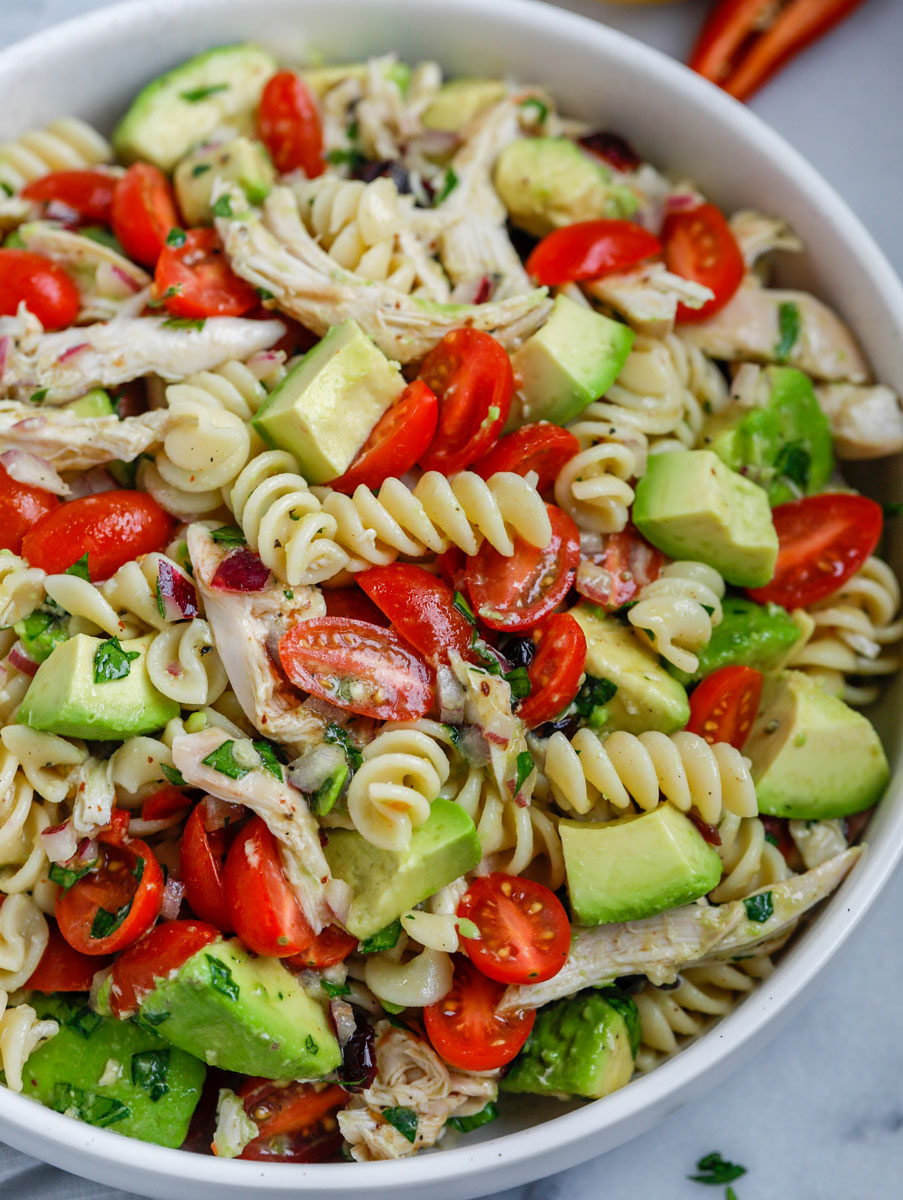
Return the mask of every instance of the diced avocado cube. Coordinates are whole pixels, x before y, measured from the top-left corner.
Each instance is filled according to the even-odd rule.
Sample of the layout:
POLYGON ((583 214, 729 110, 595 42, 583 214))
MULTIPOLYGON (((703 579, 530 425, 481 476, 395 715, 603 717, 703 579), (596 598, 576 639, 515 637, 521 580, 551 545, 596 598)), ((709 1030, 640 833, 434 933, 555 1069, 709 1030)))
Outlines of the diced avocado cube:
POLYGON ((169 173, 192 147, 208 139, 220 126, 241 127, 239 132, 250 132, 256 108, 265 83, 278 69, 275 59, 261 48, 251 44, 232 44, 218 47, 197 55, 147 84, 139 93, 114 131, 113 144, 118 157, 126 162, 148 161, 169 173))
POLYGON ((721 859, 688 818, 668 802, 650 811, 606 822, 559 821, 571 907, 576 921, 583 926, 638 920, 690 902, 706 894, 718 884, 722 871, 721 859))
POLYGON ((175 170, 173 179, 180 210, 187 225, 194 227, 212 224, 211 200, 215 181, 221 179, 240 185, 251 204, 260 204, 270 192, 275 179, 275 172, 271 161, 262 144, 243 135, 232 139, 223 144, 199 147, 180 161, 175 170))
POLYGON ((96 387, 77 399, 63 406, 67 410, 80 417, 86 418, 107 416, 112 415, 114 411, 112 402, 107 391, 96 387))
POLYGON ((113 671, 100 672, 110 675, 119 670, 128 672, 117 678, 106 678, 98 682, 98 666, 111 642, 84 634, 78 634, 56 646, 35 674, 22 702, 17 719, 19 723, 62 736, 100 740, 118 740, 159 729, 180 712, 177 702, 161 694, 152 684, 147 669, 147 653, 154 634, 119 642, 113 671))
POLYGON ((29 1056, 23 1075, 23 1093, 48 1107, 73 1116, 92 1125, 107 1128, 130 1137, 168 1147, 180 1147, 187 1134, 189 1122, 200 1097, 207 1068, 198 1058, 172 1047, 153 1030, 130 1020, 121 1021, 95 1013, 74 996, 33 996, 30 1002, 40 1018, 57 1020, 61 1031, 29 1056))
POLYGON ((333 875, 349 884, 352 891, 351 907, 344 924, 355 937, 364 939, 380 931, 422 901, 476 866, 482 857, 480 843, 472 820, 465 810, 452 801, 438 798, 432 802, 430 815, 426 822, 413 830, 409 848, 405 851, 391 851, 374 846, 354 830, 330 829, 324 852, 333 875))
POLYGON ((605 706, 607 717, 604 724, 605 731, 622 730, 635 735, 652 729, 668 733, 684 728, 690 716, 689 701, 684 687, 660 665, 658 654, 615 618, 582 601, 570 612, 583 630, 587 642, 586 675, 607 680, 618 689, 605 706))
POLYGON ((671 673, 684 684, 697 681, 719 668, 731 665, 751 666, 764 672, 773 671, 782 666, 801 635, 801 626, 787 610, 773 603, 761 605, 741 597, 729 596, 722 603, 723 618, 720 624, 714 627, 711 639, 707 645, 698 650, 699 666, 692 675, 670 666, 671 673))
POLYGON ((617 378, 629 354, 635 335, 629 326, 611 319, 560 294, 555 300, 548 321, 510 356, 517 385, 517 398, 507 427, 543 420, 562 425, 572 420, 589 404, 603 395, 617 378))
POLYGON ((383 413, 397 400, 406 383, 396 363, 390 362, 352 319, 333 327, 295 366, 262 404, 251 423, 267 444, 294 454, 307 481, 316 484, 328 482, 346 471, 383 413))
POLYGON ((341 1063, 341 1052, 324 1007, 304 990, 299 981, 278 959, 252 956, 238 940, 207 944, 142 999, 140 1019, 151 1022, 167 1041, 219 1068, 271 1079, 312 1079, 328 1074, 341 1063))
POLYGON ((766 681, 759 712, 744 747, 744 754, 750 758, 760 813, 796 819, 817 820, 843 817, 871 807, 880 797, 889 779, 889 765, 877 734, 868 719, 822 689, 818 683, 801 672, 787 671, 766 681))
POLYGON ((472 78, 465 77, 452 80, 443 84, 424 112, 422 119, 424 126, 430 129, 455 132, 467 125, 476 115, 502 99, 506 93, 506 87, 502 80, 472 78))
POLYGON ((514 224, 536 237, 542 237, 556 228, 591 219, 629 217, 637 207, 636 195, 627 187, 613 183, 611 173, 602 162, 583 151, 575 142, 563 137, 525 137, 511 142, 497 158, 494 170, 495 187, 514 224))
POLYGON ((650 455, 646 474, 638 481, 633 511, 634 524, 645 537, 671 558, 700 561, 719 571, 728 583, 749 588, 765 586, 773 576, 779 546, 766 491, 728 468, 711 450, 660 452, 650 455))
POLYGON ((547 1095, 571 1095, 594 1099, 600 1098, 624 1086, 631 1078, 641 1037, 640 1018, 635 1002, 615 988, 583 991, 572 997, 554 1002, 540 1009, 528 1040, 500 1083, 501 1091, 547 1095))
POLYGON ((745 476, 766 489, 771 505, 777 505, 822 491, 834 467, 833 444, 829 423, 817 400, 811 380, 803 373, 793 368, 771 367, 764 372, 770 387, 770 399, 764 408, 728 412, 710 422, 705 431, 705 444, 735 471, 743 470, 745 476))

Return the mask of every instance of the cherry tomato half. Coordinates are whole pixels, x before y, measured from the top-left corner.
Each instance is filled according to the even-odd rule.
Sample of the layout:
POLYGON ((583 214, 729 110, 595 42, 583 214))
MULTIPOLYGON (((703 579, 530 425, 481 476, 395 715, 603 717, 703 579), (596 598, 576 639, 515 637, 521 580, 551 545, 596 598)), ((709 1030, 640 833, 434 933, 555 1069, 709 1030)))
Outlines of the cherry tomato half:
POLYGON ((515 553, 510 557, 503 556, 485 541, 476 554, 468 558, 466 572, 467 585, 470 597, 478 616, 490 628, 508 631, 530 629, 551 613, 564 598, 572 584, 580 557, 580 532, 569 516, 553 505, 546 505, 552 527, 552 539, 543 551, 515 536, 515 553))
POLYGON ((180 221, 172 186, 161 170, 151 164, 139 162, 129 167, 126 173, 116 184, 112 201, 112 226, 114 234, 128 256, 144 266, 153 269, 156 265, 171 230, 179 225, 180 221))
POLYGON ((473 922, 480 931, 480 939, 461 938, 467 953, 482 973, 501 983, 525 984, 542 982, 555 976, 565 964, 570 947, 571 933, 567 914, 562 904, 550 889, 528 879, 496 872, 475 879, 459 903, 457 915, 473 922))
POLYGON ((401 636, 434 666, 448 662, 449 651, 454 650, 466 658, 470 657, 470 645, 473 626, 456 606, 454 593, 446 582, 418 565, 397 563, 389 566, 372 568, 356 576, 357 583, 384 613, 401 636))
POLYGON ((119 567, 141 555, 161 549, 169 539, 175 522, 149 494, 128 490, 117 490, 82 497, 53 508, 43 516, 23 538, 22 553, 30 565, 39 567, 49 574, 63 573, 87 553, 91 582, 108 579, 119 567))
POLYGON ((74 949, 92 956, 116 953, 137 941, 156 921, 162 902, 164 881, 161 869, 152 851, 143 841, 134 839, 118 844, 99 842, 99 864, 56 898, 55 913, 62 935, 74 949))
POLYGON ((401 477, 415 465, 432 441, 438 421, 438 401, 429 387, 419 379, 405 387, 399 400, 380 418, 366 442, 347 471, 328 486, 350 495, 360 484, 376 490, 387 477, 401 477))
POLYGON ((242 316, 257 306, 258 298, 253 286, 233 272, 223 252, 221 243, 215 229, 188 229, 181 244, 165 244, 156 263, 154 290, 158 297, 163 298, 168 312, 176 317, 186 319, 203 319, 214 316, 242 316))
POLYGON ((532 1029, 536 1014, 534 1010, 499 1014, 496 1010, 505 989, 503 984, 491 979, 464 957, 457 956, 454 961, 454 976, 451 990, 439 1001, 424 1008, 423 1016, 426 1032, 434 1048, 448 1064, 459 1069, 480 1071, 496 1069, 512 1061, 524 1044, 532 1029))
POLYGON ((553 613, 534 634, 538 649, 527 669, 531 687, 530 695, 520 704, 517 714, 528 728, 533 728, 557 717, 576 697, 585 668, 587 649, 586 639, 580 624, 569 613, 553 613))
POLYGON ((715 297, 696 310, 679 303, 676 318, 678 322, 693 323, 704 321, 723 308, 737 291, 745 274, 745 265, 742 253, 725 218, 718 208, 709 203, 685 212, 670 213, 664 222, 663 235, 665 261, 669 271, 711 289, 715 297))
POLYGON ((318 1089, 315 1084, 298 1082, 282 1084, 271 1080, 251 1077, 238 1091, 246 1112, 258 1126, 258 1136, 245 1147, 239 1158, 260 1161, 285 1162, 320 1162, 336 1153, 342 1144, 342 1133, 332 1115, 347 1104, 348 1094, 340 1085, 334 1084, 318 1089))
POLYGON ((191 807, 192 801, 181 788, 173 786, 163 786, 145 798, 141 807, 141 820, 152 821, 162 820, 179 814, 191 807))
POLYGON ((426 663, 394 631, 351 619, 326 617, 302 622, 290 628, 279 642, 279 656, 283 669, 291 683, 310 694, 357 714, 383 720, 415 720, 425 715, 432 705, 434 690, 432 673, 426 663))
POLYGON ((324 588, 322 593, 328 616, 335 617, 348 618, 386 627, 390 624, 388 619, 361 589, 355 585, 341 588, 324 588))
POLYGON ((693 691, 690 700, 690 717, 686 730, 702 737, 709 743, 726 742, 738 749, 742 749, 756 715, 761 697, 763 682, 763 673, 748 666, 734 665, 718 669, 702 680, 693 691))
POLYGON ((577 223, 555 230, 540 241, 527 259, 526 269, 540 284, 554 286, 573 281, 592 280, 633 267, 647 258, 661 253, 662 247, 658 239, 641 225, 626 220, 600 219, 577 223))
POLYGON ((107 959, 81 953, 69 945, 55 924, 51 924, 49 930, 49 942, 36 968, 25 984, 27 989, 47 994, 57 992, 84 992, 90 990, 95 973, 107 965, 107 959))
POLYGON ((357 947, 358 939, 335 924, 324 928, 306 949, 299 954, 283 960, 289 966, 298 969, 311 969, 322 970, 345 960, 357 947))
POLYGON ((271 957, 287 957, 300 953, 310 945, 315 935, 301 909, 283 871, 277 841, 261 817, 253 817, 236 837, 227 856, 224 873, 225 895, 233 928, 242 941, 255 953, 271 957))
POLYGON ((861 567, 877 546, 883 528, 883 511, 878 503, 864 496, 844 493, 824 493, 774 507, 772 516, 779 541, 779 552, 774 576, 768 585, 747 592, 753 600, 763 604, 774 602, 787 608, 806 607, 834 593, 861 567))
POLYGON ((165 977, 180 967, 199 950, 221 937, 220 931, 212 925, 193 920, 171 920, 157 925, 115 960, 113 967, 110 996, 110 1003, 113 1014, 120 1019, 134 1015, 144 996, 155 988, 157 980, 165 977))
POLYGON ((580 444, 575 435, 560 426, 546 422, 526 424, 513 432, 502 437, 489 453, 472 465, 472 469, 485 480, 497 472, 513 472, 524 477, 533 470, 538 476, 537 490, 542 493, 551 488, 564 465, 580 451, 580 444))
POLYGON ((114 191, 117 183, 116 177, 104 171, 75 169, 55 171, 40 177, 25 186, 21 194, 24 199, 45 205, 54 202, 64 205, 78 215, 80 220, 86 223, 111 224, 114 191))
POLYGON ((629 526, 624 530, 604 536, 602 552, 584 556, 579 566, 575 585, 578 592, 594 603, 612 612, 633 599, 639 589, 658 578, 664 559, 662 553, 641 537, 633 527, 629 526))
POLYGON ((38 319, 45 330, 55 330, 70 326, 78 316, 81 304, 78 288, 63 268, 50 259, 24 249, 0 247, 0 316, 15 315, 21 303, 38 319))
POLYGON ((282 174, 301 168, 309 179, 319 176, 325 169, 322 128, 316 102, 307 86, 298 74, 288 69, 276 73, 268 81, 263 91, 257 115, 258 135, 269 152, 277 171, 282 174))
MULTIPOLYGON (((237 832, 237 825, 233 823, 208 831, 206 827, 207 803, 202 800, 193 810, 185 826, 180 842, 180 873, 185 886, 185 897, 192 911, 204 921, 227 933, 234 931, 224 888, 224 868, 227 854, 237 832)), ((235 805, 237 817, 243 816, 245 810, 235 805)))
POLYGON ((46 513, 60 506, 59 497, 43 489, 19 482, 11 477, 0 464, 0 549, 6 549, 18 554, 21 549, 24 536, 46 513))
POLYGON ((488 334, 467 327, 447 333, 427 356, 421 366, 420 377, 437 396, 439 408, 438 424, 432 444, 419 461, 424 470, 436 470, 448 475, 467 468, 494 445, 507 419, 514 391, 514 379, 510 360, 502 345, 488 334))

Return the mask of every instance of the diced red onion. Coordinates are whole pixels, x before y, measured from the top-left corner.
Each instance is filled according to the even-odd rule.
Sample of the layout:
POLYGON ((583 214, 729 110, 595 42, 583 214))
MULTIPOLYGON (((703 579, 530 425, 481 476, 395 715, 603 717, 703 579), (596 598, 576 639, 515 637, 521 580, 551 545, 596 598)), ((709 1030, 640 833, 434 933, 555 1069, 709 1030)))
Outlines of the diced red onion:
POLYGON ((608 131, 598 131, 579 137, 579 145, 602 159, 616 170, 623 172, 632 172, 641 165, 642 160, 630 143, 618 134, 608 131))
POLYGON ((289 781, 300 790, 307 793, 315 792, 345 763, 345 755, 341 745, 324 742, 308 749, 290 765, 288 772, 289 781))
POLYGON ((206 795, 203 800, 204 806, 204 827, 207 832, 214 832, 230 824, 234 824, 244 815, 245 809, 243 805, 232 803, 210 795, 206 795))
POLYGON ((79 865, 83 866, 97 861, 99 857, 98 842, 92 838, 83 838, 79 844, 77 854, 79 865))
POLYGON ((219 565, 211 581, 210 585, 212 589, 245 593, 261 591, 267 586, 270 579, 270 572, 257 555, 247 548, 240 548, 231 552, 219 565))
POLYGON ((44 213, 45 220, 58 222, 69 227, 76 228, 80 220, 80 213, 72 207, 57 199, 53 199, 47 203, 44 213))
POLYGON ((440 707, 440 720, 446 724, 459 725, 464 722, 466 698, 465 690, 450 667, 441 663, 436 669, 437 689, 440 707))
POLYGON ((459 751, 471 767, 481 767, 487 765, 490 760, 490 751, 488 743, 481 730, 475 726, 467 726, 461 732, 458 744, 459 751))
POLYGON ((332 878, 324 885, 324 893, 327 903, 337 919, 341 922, 346 921, 350 912, 353 893, 349 884, 339 878, 332 878))
POLYGON ((485 274, 476 278, 465 281, 455 287, 450 295, 450 301, 454 303, 471 304, 482 304, 490 299, 494 287, 495 279, 491 276, 485 274))
POLYGON ((580 550, 582 556, 587 557, 604 552, 604 540, 602 534, 592 531, 580 531, 580 550))
POLYGON ((344 727, 349 719, 349 713, 325 701, 310 695, 301 706, 325 718, 327 722, 339 724, 344 727))
POLYGON ((507 746, 510 740, 507 736, 501 734, 487 728, 484 732, 485 739, 489 742, 503 747, 507 746))
POLYGON ((104 467, 95 467, 89 471, 80 473, 74 478, 71 491, 73 499, 119 489, 120 485, 104 467))
POLYGON ((78 839, 71 821, 67 821, 62 824, 50 827, 41 832, 42 846, 49 860, 55 863, 65 863, 75 856, 78 846, 78 839))
POLYGON ((582 560, 579 564, 575 580, 575 588, 582 595, 594 603, 604 605, 609 604, 612 598, 613 584, 611 573, 605 568, 588 560, 582 560))
POLYGON ((129 275, 126 271, 114 264, 110 267, 111 272, 114 276, 134 293, 140 291, 142 286, 135 278, 129 275))
POLYGON ((64 351, 57 359, 57 364, 62 364, 85 350, 90 348, 90 343, 78 343, 64 351))
POLYGON ((11 478, 21 483, 47 491, 60 496, 70 495, 71 489, 61 478, 51 464, 44 459, 24 450, 14 449, 0 453, 0 463, 11 478))
POLYGON ((441 159, 451 156, 460 144, 461 140, 460 136, 452 131, 436 130, 429 130, 411 140, 408 147, 409 151, 417 151, 425 157, 433 159, 441 159))
POLYGON ((10 341, 9 336, 0 337, 0 373, 4 369, 10 341))
POLYGON ((163 920, 173 920, 178 917, 186 885, 169 877, 164 887, 160 913, 163 920))
POLYGON ((698 194, 692 193, 670 193, 667 197, 665 203, 666 212, 670 213, 685 212, 690 211, 699 206, 700 202, 700 198, 698 194))
POLYGON ((198 617, 200 613, 196 588, 188 577, 166 558, 161 558, 158 563, 157 593, 166 621, 176 621, 198 617))
POLYGON ((353 1007, 342 999, 337 997, 330 1000, 330 1010, 338 1041, 342 1049, 349 1042, 356 1030, 356 1024, 353 1007))
POLYGON ((19 671, 33 678, 37 672, 39 665, 31 656, 26 653, 21 643, 17 641, 9 652, 9 663, 19 671))
POLYGON ((47 423, 46 417, 40 416, 26 417, 12 426, 13 430, 19 433, 28 433, 40 431, 47 423))
POLYGON ((129 826, 129 836, 138 837, 143 839, 179 825, 184 819, 185 815, 184 811, 156 819, 146 819, 138 817, 132 817, 129 826))

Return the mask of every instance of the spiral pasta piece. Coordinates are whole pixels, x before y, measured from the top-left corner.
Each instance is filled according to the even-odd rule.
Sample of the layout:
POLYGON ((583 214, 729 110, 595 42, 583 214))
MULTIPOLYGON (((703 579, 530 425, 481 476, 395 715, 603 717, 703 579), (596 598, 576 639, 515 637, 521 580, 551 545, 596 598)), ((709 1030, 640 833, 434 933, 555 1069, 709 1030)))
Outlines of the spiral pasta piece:
POLYGON ((449 763, 445 752, 439 744, 425 733, 413 729, 395 728, 376 737, 363 751, 363 763, 352 779, 348 793, 348 811, 355 828, 372 844, 388 850, 401 851, 408 847, 413 829, 424 823, 429 817, 432 801, 437 798, 449 774, 449 763))
POLYGON ((7 1087, 14 1092, 21 1093, 23 1085, 23 1070, 26 1062, 35 1049, 59 1032, 59 1022, 49 1019, 39 1020, 33 1007, 27 1004, 9 1005, 7 992, 0 988, 0 1066, 3 1070, 7 1087))
POLYGON ((765 828, 759 818, 753 814, 740 815, 727 811, 718 824, 720 843, 716 848, 723 862, 723 875, 718 885, 709 895, 716 904, 741 899, 771 884, 779 883, 793 874, 779 849, 767 840, 765 828))
POLYGON ((48 862, 40 834, 57 821, 57 806, 41 802, 35 797, 33 788, 20 768, 18 761, 5 746, 0 745, 0 892, 10 894, 34 891, 47 878, 48 862))
POLYGON ((18 761, 29 783, 37 793, 51 803, 60 804, 71 796, 76 786, 76 771, 90 758, 83 744, 19 724, 5 726, 0 733, 3 745, 18 761))
POLYGON ((579 528, 604 533, 618 532, 625 527, 635 494, 630 482, 644 473, 646 461, 647 443, 645 434, 631 421, 625 422, 622 415, 609 404, 595 403, 587 407, 579 419, 567 427, 580 441, 581 449, 560 471, 555 483, 555 502, 570 515, 579 528))
POLYGON ((152 472, 146 472, 148 489, 152 492, 158 478, 163 482, 155 498, 174 515, 187 519, 217 510, 222 504, 221 489, 230 486, 247 462, 252 448, 251 431, 246 421, 227 409, 217 407, 212 399, 170 398, 171 387, 167 392, 170 411, 174 416, 174 423, 165 436, 162 447, 155 455, 152 472))
POLYGON ((665 567, 657 579, 642 588, 628 614, 628 619, 638 634, 660 655, 679 669, 692 674, 698 667, 697 651, 709 643, 713 629, 722 619, 721 599, 725 590, 724 580, 713 568, 699 562, 674 562, 665 567))
POLYGON ((7 897, 0 907, 0 989, 8 993, 13 992, 22 987, 37 967, 49 940, 49 931, 46 919, 32 898, 24 894, 16 894, 7 897))
POLYGON ((43 602, 43 592, 44 572, 37 568, 29 567, 25 560, 3 549, 0 553, 0 629, 10 627, 36 609, 43 602))
POLYGON ((162 694, 176 701, 184 708, 194 709, 210 705, 222 694, 228 683, 228 678, 214 644, 211 630, 206 620, 196 618, 172 626, 156 635, 147 650, 147 671, 153 685, 162 694))
POLYGON ((16 139, 0 144, 0 188, 5 188, 14 193, 19 191, 28 183, 53 171, 85 168, 112 161, 112 149, 107 141, 86 122, 77 117, 67 116, 53 121, 43 129, 27 130, 16 139))

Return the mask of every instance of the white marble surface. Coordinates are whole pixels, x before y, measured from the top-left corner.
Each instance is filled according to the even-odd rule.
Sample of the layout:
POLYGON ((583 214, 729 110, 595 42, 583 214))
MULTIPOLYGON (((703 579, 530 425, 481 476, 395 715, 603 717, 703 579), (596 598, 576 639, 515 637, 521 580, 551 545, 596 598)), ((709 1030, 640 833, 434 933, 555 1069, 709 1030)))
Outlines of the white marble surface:
MULTIPOLYGON (((674 1114, 653 1131, 584 1166, 497 1196, 496 1200, 703 1200, 723 1196, 721 1189, 706 1190, 684 1179, 700 1156, 714 1149, 748 1167, 748 1174, 735 1185, 738 1200, 887 1200, 903 1195, 903 955, 899 933, 903 896, 903 875, 898 875, 826 975, 814 999, 764 1052, 702 1100, 674 1114)), ((753 101, 753 107, 811 159, 861 216, 898 269, 903 270, 903 227, 899 201, 903 188, 903 71, 903 3, 899 0, 871 0, 843 29, 811 51, 753 101)), ((658 9, 623 9, 593 0, 571 0, 566 6, 614 25, 678 56, 684 57, 705 7, 695 0, 658 9)), ((0 1194, 16 1200, 127 1200, 126 1196, 44 1167, 0 1145, 0 1194)), ((0 44, 8 43, 59 20, 102 6, 106 0, 0 0, 0 44)))

